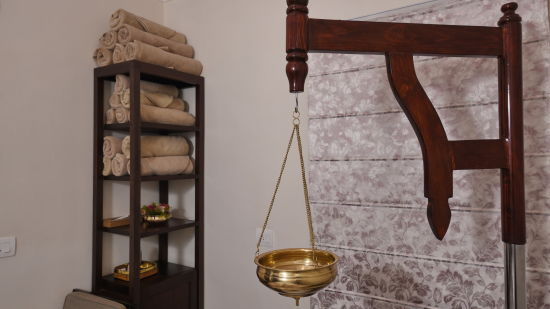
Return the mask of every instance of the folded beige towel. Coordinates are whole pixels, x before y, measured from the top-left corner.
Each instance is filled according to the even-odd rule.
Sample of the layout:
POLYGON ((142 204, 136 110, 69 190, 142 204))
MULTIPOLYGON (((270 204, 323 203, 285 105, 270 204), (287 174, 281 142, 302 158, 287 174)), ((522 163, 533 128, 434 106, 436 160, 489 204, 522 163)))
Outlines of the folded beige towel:
POLYGON ((117 43, 118 44, 115 44, 114 50, 112 55, 113 61, 113 63, 118 63, 126 61, 125 48, 125 46, 117 43))
POLYGON ((120 8, 111 15, 110 23, 110 27, 115 30, 117 30, 125 24, 127 24, 142 30, 176 42, 185 43, 187 42, 186 36, 174 30, 149 20, 131 13, 120 8))
MULTIPOLYGON (((166 94, 173 97, 178 97, 179 91, 177 87, 170 85, 159 84, 141 80, 140 83, 140 88, 145 91, 155 93, 161 93, 166 94)), ((122 93, 124 89, 130 88, 130 82, 129 77, 125 75, 120 74, 116 75, 115 92, 122 93)))
POLYGON ((118 123, 126 123, 130 121, 130 111, 127 109, 123 107, 120 107, 115 109, 115 118, 118 123))
POLYGON ((176 42, 159 36, 154 34, 143 31, 137 28, 130 25, 124 25, 118 29, 117 39, 120 44, 125 44, 129 43, 135 40, 143 42, 156 47, 167 47, 169 52, 191 58, 194 57, 194 51, 193 47, 189 45, 176 42))
MULTIPOLYGON (((141 176, 159 175, 161 176, 168 175, 192 174, 194 169, 193 166, 194 165, 192 159, 188 156, 167 156, 163 157, 155 157, 141 158, 141 176)), ((127 163, 127 170, 130 171, 130 160, 127 163)))
MULTIPOLYGON (((128 109, 130 109, 131 103, 131 94, 130 89, 126 88, 128 89, 124 89, 120 96, 120 101, 122 106, 128 109)), ((140 96, 140 103, 143 105, 153 105, 153 104, 141 91, 140 96)))
MULTIPOLYGON (((158 107, 154 106, 144 105, 142 104, 140 108, 141 121, 145 122, 167 124, 185 126, 193 126, 196 121, 195 117, 187 112, 179 110, 158 107)), ((129 109, 122 107, 115 109, 115 118, 118 123, 128 123, 130 120, 130 113, 129 109)))
POLYGON ((112 93, 109 99, 109 104, 111 108, 115 108, 122 107, 121 100, 119 95, 115 93, 112 93))
MULTIPOLYGON (((172 97, 162 93, 153 93, 141 90, 140 95, 140 103, 143 105, 152 105, 160 107, 174 109, 184 111, 188 111, 188 103, 181 99, 172 97)), ((131 103, 131 98, 129 89, 124 89, 121 95, 119 96, 121 105, 129 110, 131 103)))
POLYGON ((194 59, 167 52, 157 47, 138 41, 134 41, 126 45, 125 54, 128 60, 139 60, 145 62, 167 67, 183 72, 194 75, 201 75, 203 67, 202 63, 194 59))
POLYGON ((128 160, 123 154, 119 153, 118 152, 112 160, 111 167, 111 168, 113 175, 118 176, 123 176, 128 174, 128 170, 127 166, 128 160))
POLYGON ((108 124, 112 124, 116 122, 115 111, 114 107, 109 109, 107 109, 105 113, 105 123, 108 124))
POLYGON ((141 105, 141 120, 144 122, 158 123, 185 126, 193 126, 196 120, 194 116, 186 112, 179 110, 164 108, 157 107, 155 106, 141 105))
MULTIPOLYGON (((141 157, 151 157, 174 156, 181 156, 188 155, 190 149, 188 141, 185 137, 177 136, 142 136, 140 145, 141 151, 141 157)), ((129 160, 130 156, 130 146, 131 148, 130 136, 126 136, 122 141, 122 152, 129 160)))
POLYGON ((112 174, 111 163, 112 163, 112 159, 107 156, 104 156, 103 159, 103 166, 102 175, 104 176, 108 176, 112 174))
POLYGON ((122 139, 112 136, 106 136, 104 137, 103 148, 103 155, 107 157, 112 159, 117 153, 122 153, 122 139))
POLYGON ((93 58, 98 66, 100 66, 100 67, 109 65, 113 63, 112 55, 112 51, 108 49, 104 48, 97 48, 94 52, 93 58))
POLYGON ((117 42, 118 35, 116 31, 112 30, 103 34, 99 40, 102 47, 109 49, 113 49, 115 46, 115 45, 117 42))

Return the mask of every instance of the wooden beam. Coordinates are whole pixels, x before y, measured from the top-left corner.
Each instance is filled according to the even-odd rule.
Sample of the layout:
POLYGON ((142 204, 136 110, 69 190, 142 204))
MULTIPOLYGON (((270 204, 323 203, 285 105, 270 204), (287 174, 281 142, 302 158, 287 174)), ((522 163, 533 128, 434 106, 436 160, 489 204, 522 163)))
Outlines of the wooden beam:
POLYGON ((497 139, 495 140, 471 140, 449 141, 453 155, 453 170, 482 169, 490 169, 505 168, 507 167, 506 154, 506 144, 504 140, 497 139))
POLYGON ((308 51, 313 52, 358 53, 409 53, 417 55, 475 56, 498 56, 502 54, 502 36, 500 27, 469 26, 399 23, 356 21, 348 21, 317 19, 308 19, 308 51))

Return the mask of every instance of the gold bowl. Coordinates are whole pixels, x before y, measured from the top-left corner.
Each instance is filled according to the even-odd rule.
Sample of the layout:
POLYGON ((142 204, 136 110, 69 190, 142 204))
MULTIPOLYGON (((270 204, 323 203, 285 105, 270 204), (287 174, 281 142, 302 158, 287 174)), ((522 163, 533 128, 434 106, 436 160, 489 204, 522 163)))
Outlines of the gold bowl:
POLYGON ((336 278, 338 257, 334 254, 328 251, 316 249, 314 259, 313 249, 299 248, 293 249, 282 249, 266 252, 256 257, 254 261, 257 266, 257 275, 260 281, 266 286, 284 296, 290 297, 296 299, 297 306, 301 297, 311 296, 328 285, 336 278))
POLYGON ((171 214, 169 213, 165 214, 157 215, 144 215, 143 218, 146 222, 155 224, 156 223, 163 223, 167 221, 171 218, 171 214))

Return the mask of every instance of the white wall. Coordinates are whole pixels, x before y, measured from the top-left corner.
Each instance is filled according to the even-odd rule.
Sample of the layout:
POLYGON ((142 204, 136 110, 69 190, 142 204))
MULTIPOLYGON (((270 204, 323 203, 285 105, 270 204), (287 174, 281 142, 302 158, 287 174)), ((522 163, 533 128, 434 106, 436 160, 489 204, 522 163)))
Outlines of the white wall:
MULTIPOLYGON (((279 296, 260 285, 255 276, 255 267, 253 263, 256 227, 261 226, 291 128, 290 118, 293 99, 289 94, 285 72, 285 18, 286 2, 282 0, 256 1, 175 0, 165 3, 165 23, 177 30, 186 33, 197 52, 197 57, 205 64, 206 91, 206 308, 244 308, 267 309, 294 308, 293 301, 279 296)), ((303 201, 297 170, 296 153, 293 153, 274 212, 270 227, 276 232, 276 247, 297 247, 308 246, 303 201)), ((347 19, 420 2, 416 0, 388 0, 384 1, 348 0, 337 1, 313 0, 309 4, 310 16, 318 18, 347 19)), ((303 301, 302 308, 308 308, 308 301, 303 301)), ((305 95, 302 99, 306 111, 305 95)))
POLYGON ((0 0, 0 200, 0 236, 17 235, 17 256, 0 259, 0 308, 21 309, 61 309, 64 296, 75 287, 89 289, 91 284, 92 206, 92 189, 93 63, 92 54, 100 34, 108 30, 108 18, 113 11, 121 7, 157 21, 163 21, 162 3, 157 0, 34 0, 0 0))

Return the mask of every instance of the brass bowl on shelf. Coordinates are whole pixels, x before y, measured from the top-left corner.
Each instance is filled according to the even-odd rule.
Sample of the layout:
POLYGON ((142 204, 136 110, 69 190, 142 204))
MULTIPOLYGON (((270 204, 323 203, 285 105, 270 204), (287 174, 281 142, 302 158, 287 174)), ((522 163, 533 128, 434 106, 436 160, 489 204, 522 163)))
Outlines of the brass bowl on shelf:
POLYGON ((284 296, 290 297, 296 299, 297 306, 301 297, 311 296, 331 283, 337 277, 337 265, 338 257, 331 252, 323 250, 315 249, 315 259, 313 254, 313 250, 309 248, 296 248, 294 249, 282 249, 270 251, 257 256, 254 261, 257 266, 257 275, 260 281, 266 286, 284 296))
MULTIPOLYGON (((158 273, 157 264, 154 262, 144 261, 140 264, 139 271, 140 273, 139 278, 142 279, 153 275, 158 273)), ((126 281, 129 281, 129 264, 123 264, 115 267, 113 275, 114 278, 126 281)))
POLYGON ((146 222, 155 224, 158 223, 162 223, 166 222, 172 217, 170 213, 166 214, 158 215, 145 215, 143 216, 143 220, 146 222))

